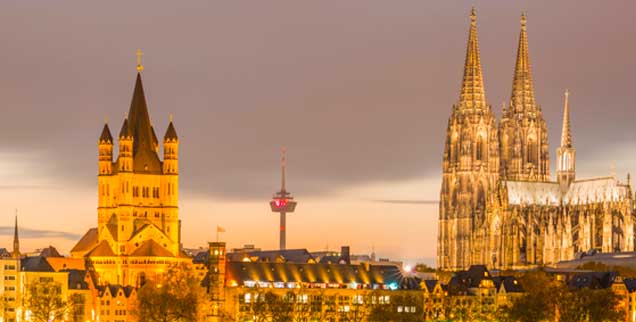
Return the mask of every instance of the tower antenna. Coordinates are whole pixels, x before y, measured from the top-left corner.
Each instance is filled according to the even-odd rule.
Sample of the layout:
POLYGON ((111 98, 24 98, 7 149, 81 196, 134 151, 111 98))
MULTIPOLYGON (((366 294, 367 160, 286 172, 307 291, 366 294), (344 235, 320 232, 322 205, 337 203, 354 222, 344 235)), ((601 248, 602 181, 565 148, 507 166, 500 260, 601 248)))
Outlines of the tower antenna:
POLYGON ((286 214, 294 212, 297 202, 293 200, 293 196, 286 190, 286 149, 282 147, 281 152, 281 190, 275 194, 270 202, 270 207, 273 213, 279 213, 280 217, 279 242, 280 251, 286 249, 286 214))

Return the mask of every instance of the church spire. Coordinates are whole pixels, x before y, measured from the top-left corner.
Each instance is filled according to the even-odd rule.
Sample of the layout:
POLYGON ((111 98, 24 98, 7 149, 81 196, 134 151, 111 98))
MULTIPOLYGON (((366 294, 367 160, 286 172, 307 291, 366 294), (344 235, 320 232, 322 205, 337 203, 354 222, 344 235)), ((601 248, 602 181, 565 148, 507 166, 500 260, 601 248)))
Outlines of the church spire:
POLYGON ((19 258, 21 254, 20 255, 19 244, 18 228, 17 213, 17 208, 16 211, 15 218, 14 233, 13 248, 12 257, 15 258, 19 258))
POLYGON ((459 103, 460 107, 475 108, 482 108, 486 106, 485 89, 484 91, 482 70, 480 58, 476 20, 476 11, 474 6, 471 11, 470 20, 471 20, 470 25, 467 48, 462 85, 459 103))
POLYGON ((565 95, 565 99, 563 117, 562 133, 561 142, 561 147, 572 147, 572 140, 570 124, 569 103, 569 92, 566 88, 565 95))
POLYGON ((161 172, 161 164, 155 148, 155 136, 152 126, 149 114, 140 72, 137 75, 129 112, 128 113, 128 121, 130 134, 133 138, 133 156, 134 160, 133 164, 135 172, 161 172))
POLYGON ((523 13, 520 20, 521 26, 515 70, 514 74, 511 101, 512 106, 515 111, 519 111, 528 109, 532 109, 536 106, 534 88, 531 73, 531 69, 529 56, 526 21, 526 15, 523 13))

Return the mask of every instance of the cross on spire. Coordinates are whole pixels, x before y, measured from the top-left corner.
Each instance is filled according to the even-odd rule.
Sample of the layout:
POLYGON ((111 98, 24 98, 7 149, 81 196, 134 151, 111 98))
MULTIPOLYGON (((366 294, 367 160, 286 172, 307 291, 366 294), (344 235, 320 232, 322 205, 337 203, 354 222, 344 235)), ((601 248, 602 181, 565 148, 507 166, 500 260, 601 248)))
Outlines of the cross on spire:
POLYGON ((144 54, 139 47, 136 53, 137 59, 137 70, 138 72, 142 72, 144 69, 144 68, 141 62, 143 54, 144 54))

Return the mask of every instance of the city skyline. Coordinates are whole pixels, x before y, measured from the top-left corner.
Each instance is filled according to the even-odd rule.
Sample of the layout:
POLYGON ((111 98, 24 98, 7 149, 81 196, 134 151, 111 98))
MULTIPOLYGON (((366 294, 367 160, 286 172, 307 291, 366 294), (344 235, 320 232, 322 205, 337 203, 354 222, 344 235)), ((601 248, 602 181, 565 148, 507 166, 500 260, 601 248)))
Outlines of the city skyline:
MULTIPOLYGON (((194 7, 173 15, 160 5, 152 16, 134 8, 116 25, 108 20, 113 13, 80 6, 76 22, 62 21, 65 12, 44 3, 10 5, 3 24, 25 24, 14 19, 53 12, 40 25, 1 35, 8 44, 0 68, 6 71, 0 79, 0 103, 9 107, 0 121, 1 209, 8 219, 0 227, 2 245, 11 245, 13 209, 19 208, 21 228, 41 230, 22 235, 24 249, 54 245, 66 254, 82 233, 94 223, 95 211, 96 143, 105 114, 113 130, 119 128, 130 103, 137 46, 144 50, 144 79, 149 107, 158 128, 166 128, 169 113, 173 113, 182 141, 181 213, 185 247, 198 246, 213 238, 216 225, 224 226, 230 248, 252 243, 262 248, 277 248, 277 219, 270 214, 267 202, 279 184, 279 147, 288 147, 289 187, 303 203, 288 221, 288 248, 338 249, 340 245, 351 245, 354 253, 370 252, 373 246, 380 255, 395 258, 434 258, 444 126, 451 106, 458 98, 466 36, 466 21, 471 3, 449 8, 433 8, 411 2, 397 8, 371 2, 365 15, 352 4, 335 13, 315 5, 266 8, 251 18, 261 19, 253 25, 239 25, 229 18, 240 13, 240 5, 215 4, 228 12, 208 21, 194 7), (201 46, 206 32, 193 32, 205 25, 223 46, 201 46), (326 17, 343 23, 353 18, 359 24, 341 25, 345 33, 323 21, 326 17), (226 39, 219 27, 243 27, 226 39), (153 18, 168 23, 146 26, 138 22, 153 18), (192 18, 184 28, 168 32, 187 16, 192 18), (73 23, 87 24, 87 31, 73 31, 73 23), (429 28, 444 26, 444 38, 429 28), (306 21, 285 10, 301 10, 306 21), (38 29, 53 21, 58 23, 50 30, 38 29), (193 31, 192 37, 178 37, 193 31), (296 31, 284 28, 299 25, 296 31), (46 40, 49 47, 38 48, 46 40)), ((630 87, 629 50, 623 50, 634 24, 630 19, 608 19, 614 15, 628 17, 630 11, 587 4, 570 11, 564 4, 543 11, 536 4, 513 8, 476 3, 480 18, 480 39, 487 95, 497 116, 501 114, 500 102, 508 99, 516 48, 519 13, 527 11, 537 92, 548 122, 552 161, 558 142, 563 90, 571 90, 573 140, 587 145, 577 145, 578 170, 583 174, 610 173, 610 162, 603 155, 617 156, 615 170, 621 179, 632 169, 634 133, 624 133, 634 115, 628 93, 630 87), (576 28, 592 16, 605 21, 594 28, 576 28), (607 46, 594 46, 586 38, 592 33, 607 46)))

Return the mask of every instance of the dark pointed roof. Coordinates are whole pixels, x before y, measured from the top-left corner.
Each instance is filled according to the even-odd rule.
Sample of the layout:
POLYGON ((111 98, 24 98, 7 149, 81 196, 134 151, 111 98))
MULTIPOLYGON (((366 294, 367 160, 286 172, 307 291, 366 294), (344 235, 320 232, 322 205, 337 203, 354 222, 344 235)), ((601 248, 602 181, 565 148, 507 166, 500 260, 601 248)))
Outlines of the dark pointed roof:
POLYGON ((21 262, 22 271, 33 272, 55 272, 51 265, 47 262, 46 258, 42 256, 36 256, 34 257, 27 257, 22 259, 21 262))
POLYGON ((128 118, 125 118, 124 123, 123 121, 122 127, 120 131, 119 136, 120 138, 125 137, 130 137, 131 135, 131 133, 129 125, 128 118))
POLYGON ((178 137, 172 121, 169 124, 169 125, 164 136, 164 141, 171 140, 178 140, 178 137))
POLYGON ((157 146, 159 144, 158 139, 156 135, 156 133, 153 126, 151 126, 152 139, 153 145, 157 146))
POLYGON ((144 92, 140 73, 138 72, 128 117, 129 121, 129 128, 133 137, 133 168, 134 172, 151 173, 160 173, 162 169, 160 160, 154 148, 153 137, 153 132, 144 92))
POLYGON ((99 142, 102 143, 111 143, 113 142, 113 138, 110 131, 108 124, 109 123, 105 123, 99 139, 99 142))

